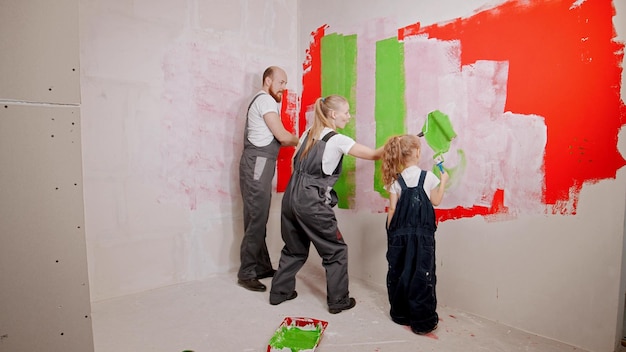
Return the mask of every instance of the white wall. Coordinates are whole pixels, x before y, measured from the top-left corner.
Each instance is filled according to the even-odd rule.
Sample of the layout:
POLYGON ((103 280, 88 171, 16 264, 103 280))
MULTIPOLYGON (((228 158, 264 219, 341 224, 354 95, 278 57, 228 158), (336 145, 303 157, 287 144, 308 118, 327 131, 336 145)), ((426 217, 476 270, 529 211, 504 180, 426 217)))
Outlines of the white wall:
MULTIPOLYGON (((593 351, 613 351, 621 335, 624 289, 620 285, 623 275, 622 265, 626 187, 626 170, 622 168, 615 179, 583 185, 575 215, 542 215, 524 214, 507 221, 489 221, 479 217, 442 222, 437 231, 438 303, 461 309, 521 329, 593 351)), ((310 33, 326 23, 326 33, 354 34, 367 27, 367 34, 378 40, 395 36, 397 29, 418 22, 425 26, 471 15, 477 10, 491 7, 503 2, 478 0, 468 1, 343 1, 322 0, 301 3, 299 49, 300 61, 304 60, 304 53, 311 40, 310 33)), ((339 225, 350 248, 350 272, 352 276, 362 278, 384 286, 386 273, 384 215, 339 210, 339 225)), ((626 40, 626 4, 616 0, 617 15, 614 20, 620 42, 626 40)), ((622 154, 626 156, 626 129, 621 130, 618 146, 622 154)), ((359 134, 357 130, 357 139, 371 145, 373 138, 359 134)), ((625 96, 626 79, 622 76, 622 101, 625 96)))
MULTIPOLYGON (((239 262, 239 244, 242 234, 241 208, 237 174, 238 157, 242 147, 243 114, 249 99, 261 86, 261 74, 268 65, 282 65, 290 78, 288 89, 297 89, 297 3, 289 0, 259 1, 250 0, 176 1, 99 0, 80 2, 80 36, 85 196, 85 211, 92 301, 99 300, 209 276, 236 268, 239 262)), ((278 233, 274 231, 274 251, 278 248, 278 233)))

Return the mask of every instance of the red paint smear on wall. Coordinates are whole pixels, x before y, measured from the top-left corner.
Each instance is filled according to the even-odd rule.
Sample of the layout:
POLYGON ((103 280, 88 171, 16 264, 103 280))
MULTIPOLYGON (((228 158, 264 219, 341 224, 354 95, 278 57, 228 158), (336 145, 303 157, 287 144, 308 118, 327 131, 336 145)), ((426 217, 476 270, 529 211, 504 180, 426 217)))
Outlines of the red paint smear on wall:
POLYGON ((473 216, 480 215, 496 220, 501 219, 501 216, 508 213, 508 208, 504 204, 504 190, 498 188, 495 193, 490 207, 478 206, 474 206, 470 208, 457 207, 452 209, 444 209, 436 208, 435 211, 436 217, 438 222, 442 222, 448 220, 473 217, 473 216), (495 213, 497 216, 493 217, 495 213))
MULTIPOLYGON (((584 183, 594 183, 602 179, 615 178, 617 170, 626 164, 616 147, 619 130, 626 122, 626 108, 620 98, 621 67, 624 45, 616 42, 612 21, 615 11, 610 0, 586 1, 571 10, 572 0, 532 1, 512 1, 465 19, 458 19, 443 25, 435 25, 422 28, 419 33, 443 40, 459 40, 462 48, 461 63, 468 66, 478 60, 509 61, 509 75, 505 111, 524 114, 534 114, 544 117, 547 128, 547 143, 544 158, 545 182, 543 192, 543 200, 553 213, 575 214, 579 193, 584 183)), ((476 207, 465 209, 438 210, 440 220, 489 214, 506 211, 498 206, 496 198, 491 208, 476 207)))
POLYGON ((313 106, 317 98, 321 96, 321 40, 325 33, 325 29, 328 25, 321 25, 318 29, 311 33, 312 41, 306 53, 306 58, 303 64, 303 76, 302 80, 303 86, 299 123, 298 123, 300 135, 304 132, 307 126, 306 119, 306 113, 309 108, 313 106))
MULTIPOLYGON (((295 147, 281 147, 277 157, 277 192, 284 192, 286 188, 292 172, 292 158, 295 152, 295 147)), ((281 120, 286 130, 292 133, 296 133, 296 124, 298 108, 298 99, 297 94, 284 89, 281 107, 281 120)))
POLYGON ((406 37, 418 34, 419 32, 420 27, 420 23, 418 22, 416 23, 399 29, 397 37, 400 42, 404 41, 405 37, 406 37))
MULTIPOLYGON (((324 35, 324 31, 327 25, 323 25, 315 31, 311 33, 312 41, 306 55, 306 59, 303 65, 303 90, 300 102, 301 106, 299 110, 299 119, 298 116, 298 96, 294 93, 282 94, 289 99, 284 99, 281 108, 281 118, 284 126, 289 132, 296 133, 296 120, 298 121, 297 126, 297 135, 301 136, 307 127, 306 118, 306 112, 309 106, 312 106, 317 98, 321 95, 321 39, 324 35)), ((277 192, 284 192, 289 181, 292 171, 292 159, 295 152, 295 147, 284 147, 280 149, 277 159, 277 192)))

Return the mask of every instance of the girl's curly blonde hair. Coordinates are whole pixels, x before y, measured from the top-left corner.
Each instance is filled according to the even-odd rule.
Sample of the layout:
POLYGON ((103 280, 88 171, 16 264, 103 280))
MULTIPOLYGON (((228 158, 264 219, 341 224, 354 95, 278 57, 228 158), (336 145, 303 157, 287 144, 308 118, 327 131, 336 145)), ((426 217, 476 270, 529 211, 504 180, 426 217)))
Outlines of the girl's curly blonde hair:
POLYGON ((393 136, 389 138, 384 147, 382 159, 382 178, 384 186, 390 186, 398 178, 398 174, 402 172, 406 166, 407 161, 413 156, 413 152, 416 150, 420 151, 421 145, 420 139, 415 135, 406 135, 393 136))

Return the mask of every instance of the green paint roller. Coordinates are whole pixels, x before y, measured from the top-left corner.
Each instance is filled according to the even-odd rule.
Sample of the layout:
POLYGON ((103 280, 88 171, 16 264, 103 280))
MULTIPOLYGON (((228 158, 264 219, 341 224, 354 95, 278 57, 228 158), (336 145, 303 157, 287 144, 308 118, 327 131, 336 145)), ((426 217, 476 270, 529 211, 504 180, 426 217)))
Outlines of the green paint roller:
POLYGON ((425 137, 427 143, 433 150, 435 152, 434 159, 441 172, 443 172, 443 153, 448 152, 451 142, 457 135, 453 128, 449 118, 447 115, 438 110, 435 110, 429 113, 420 133, 417 135, 420 137, 425 137))

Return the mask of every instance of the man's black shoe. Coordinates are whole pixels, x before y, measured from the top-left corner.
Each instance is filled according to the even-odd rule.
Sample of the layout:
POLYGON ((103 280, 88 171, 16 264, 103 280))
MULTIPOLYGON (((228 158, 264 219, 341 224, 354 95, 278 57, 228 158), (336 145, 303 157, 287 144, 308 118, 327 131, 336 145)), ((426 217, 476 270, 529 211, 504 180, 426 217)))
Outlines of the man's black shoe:
POLYGON ((273 269, 269 271, 261 274, 256 277, 257 280, 266 278, 273 277, 277 270, 273 269))
POLYGON ((329 308, 329 313, 334 314, 336 314, 341 312, 345 310, 348 310, 356 306, 356 301, 355 299, 351 297, 349 300, 349 304, 346 306, 338 308, 329 308))
POLYGON ((284 302, 288 300, 292 300, 296 298, 297 296, 297 292, 294 290, 289 296, 281 300, 277 301, 272 301, 271 297, 270 300, 270 304, 273 305, 277 305, 284 302))
POLYGON ((245 280, 239 279, 238 282, 239 285, 249 290, 253 291, 262 292, 266 291, 266 286, 260 282, 256 279, 247 279, 245 280))

